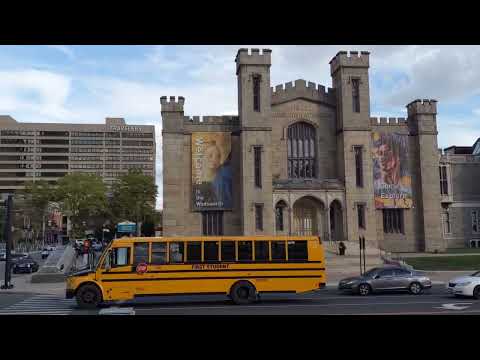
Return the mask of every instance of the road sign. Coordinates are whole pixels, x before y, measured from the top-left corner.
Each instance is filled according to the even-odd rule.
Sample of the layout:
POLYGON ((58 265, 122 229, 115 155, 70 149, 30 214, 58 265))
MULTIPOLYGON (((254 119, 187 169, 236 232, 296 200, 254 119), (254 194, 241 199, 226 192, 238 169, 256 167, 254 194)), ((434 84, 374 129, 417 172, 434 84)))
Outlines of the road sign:
POLYGON ((143 274, 143 273, 147 272, 147 264, 145 263, 142 263, 138 264, 136 268, 136 272, 139 274, 143 274))
POLYGON ((122 233, 135 233, 136 231, 136 224, 131 222, 124 222, 122 223, 118 223, 117 226, 117 232, 122 233))

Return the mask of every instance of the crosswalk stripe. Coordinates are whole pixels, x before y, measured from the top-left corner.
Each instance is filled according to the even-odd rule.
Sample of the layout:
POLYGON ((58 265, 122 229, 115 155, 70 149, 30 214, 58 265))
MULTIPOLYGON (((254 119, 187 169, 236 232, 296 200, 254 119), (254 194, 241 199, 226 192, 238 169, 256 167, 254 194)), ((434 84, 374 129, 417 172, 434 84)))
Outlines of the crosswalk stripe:
POLYGON ((37 315, 69 315, 74 309, 77 302, 73 299, 66 299, 50 295, 37 295, 33 297, 12 305, 0 310, 0 315, 16 314, 37 315))

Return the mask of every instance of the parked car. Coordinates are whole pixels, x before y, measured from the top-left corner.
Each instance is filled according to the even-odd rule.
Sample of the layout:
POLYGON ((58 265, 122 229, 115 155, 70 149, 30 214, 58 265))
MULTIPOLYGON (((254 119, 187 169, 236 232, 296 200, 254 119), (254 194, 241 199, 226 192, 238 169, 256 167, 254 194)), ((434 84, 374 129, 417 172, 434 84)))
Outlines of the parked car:
POLYGON ((432 284, 431 280, 423 274, 417 271, 397 266, 386 266, 374 268, 366 272, 362 276, 347 278, 340 281, 338 287, 339 291, 347 291, 359 294, 365 296, 375 292, 407 290, 412 294, 421 294, 423 290, 431 288, 432 284))
POLYGON ((0 252, 0 261, 6 261, 6 253, 4 252, 0 252))
POLYGON ((470 275, 458 277, 451 280, 449 282, 447 285, 447 292, 456 296, 468 296, 472 297, 472 296, 476 299, 480 299, 480 270, 470 275))
POLYGON ((14 274, 21 273, 32 273, 38 271, 39 267, 39 264, 34 260, 30 257, 25 257, 17 260, 13 263, 12 269, 14 274))
POLYGON ((41 253, 42 260, 43 259, 44 259, 48 257, 50 253, 50 251, 46 248, 44 248, 41 253))
POLYGON ((56 250, 56 246, 48 246, 47 249, 49 251, 55 251, 56 250))

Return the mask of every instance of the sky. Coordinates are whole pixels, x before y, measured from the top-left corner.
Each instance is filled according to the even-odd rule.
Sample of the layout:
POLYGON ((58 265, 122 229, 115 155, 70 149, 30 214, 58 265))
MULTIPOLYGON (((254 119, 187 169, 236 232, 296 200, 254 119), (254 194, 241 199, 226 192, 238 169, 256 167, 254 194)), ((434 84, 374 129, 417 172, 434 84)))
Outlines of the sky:
POLYGON ((272 48, 271 86, 302 79, 331 87, 329 61, 340 50, 370 52, 370 92, 372 117, 407 117, 405 105, 415 99, 437 99, 438 146, 442 148, 454 145, 471 146, 480 135, 480 57, 480 46, 346 45, 284 46, 255 45, 143 46, 89 46, 47 45, 43 46, 0 46, 0 115, 9 115, 21 122, 104 123, 106 117, 123 117, 128 124, 155 125, 157 147, 156 182, 159 190, 157 208, 163 207, 160 96, 185 96, 185 115, 237 115, 237 87, 235 71, 235 56, 238 48, 272 48))

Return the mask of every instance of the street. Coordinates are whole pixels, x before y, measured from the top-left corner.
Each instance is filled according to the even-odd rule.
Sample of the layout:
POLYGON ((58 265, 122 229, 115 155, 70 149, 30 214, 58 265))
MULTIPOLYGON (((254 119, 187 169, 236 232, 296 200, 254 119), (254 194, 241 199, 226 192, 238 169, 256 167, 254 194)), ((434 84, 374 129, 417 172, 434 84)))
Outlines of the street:
MULTIPOLYGON (((226 297, 218 296, 184 296, 145 298, 140 298, 133 301, 112 304, 109 309, 118 308, 124 311, 133 310, 136 315, 391 315, 414 314, 480 314, 480 301, 472 298, 456 298, 445 293, 443 285, 434 285, 434 287, 417 296, 404 293, 377 294, 366 297, 339 293, 334 287, 328 287, 322 291, 299 295, 264 295, 260 303, 243 306, 233 305, 226 297)), ((74 299, 66 299, 55 295, 15 294, 6 294, 0 297, 0 315, 20 314, 96 315, 108 308, 104 305, 100 309, 92 310, 82 310, 78 308, 74 299)))

